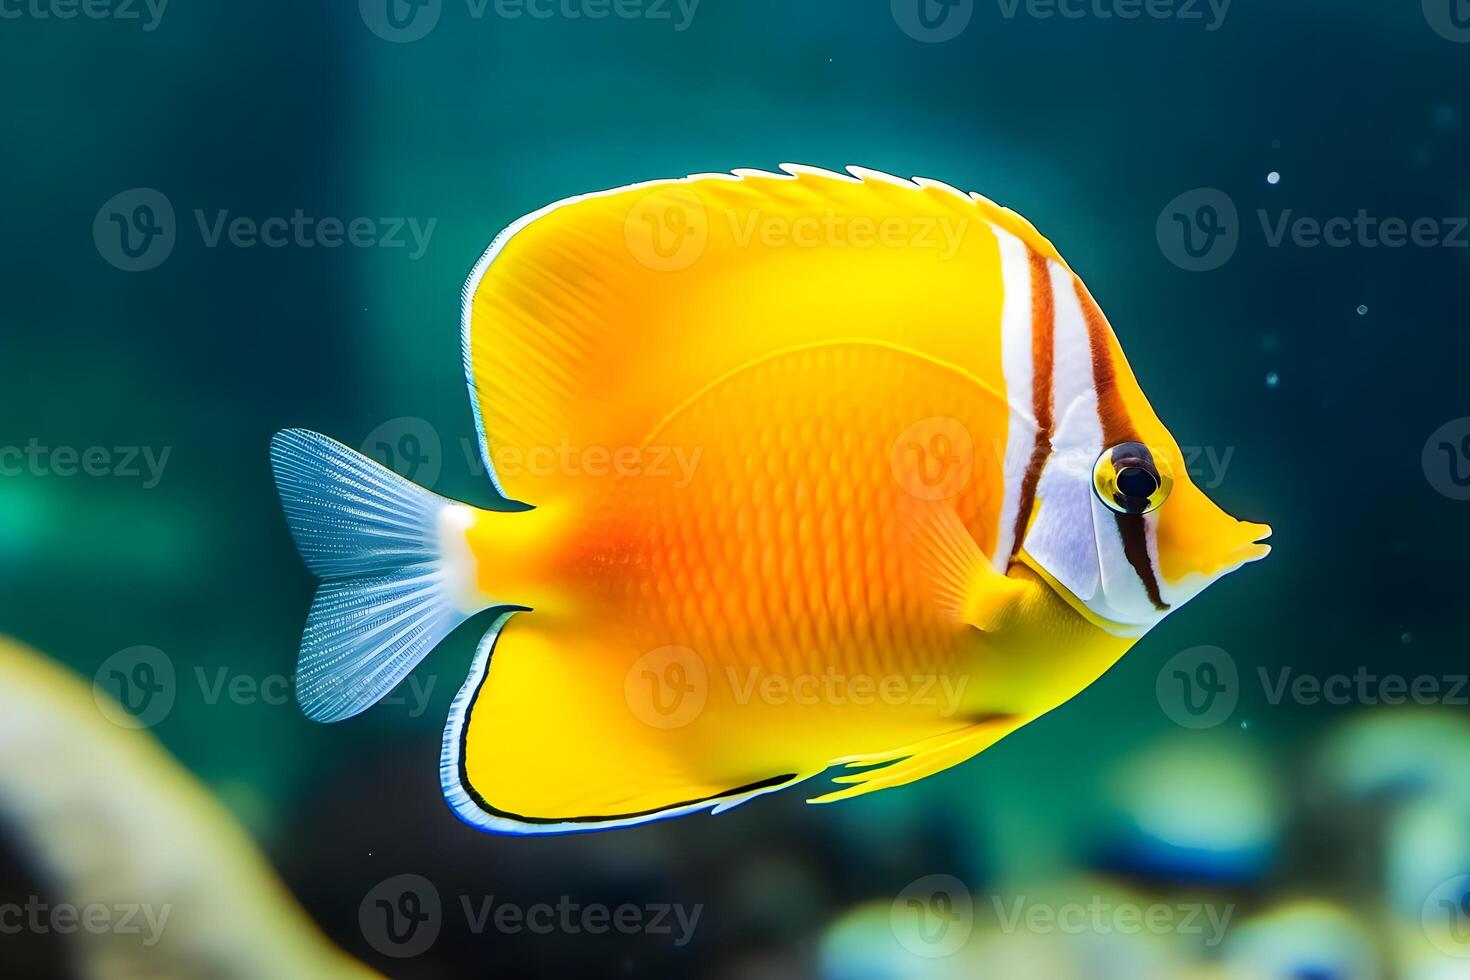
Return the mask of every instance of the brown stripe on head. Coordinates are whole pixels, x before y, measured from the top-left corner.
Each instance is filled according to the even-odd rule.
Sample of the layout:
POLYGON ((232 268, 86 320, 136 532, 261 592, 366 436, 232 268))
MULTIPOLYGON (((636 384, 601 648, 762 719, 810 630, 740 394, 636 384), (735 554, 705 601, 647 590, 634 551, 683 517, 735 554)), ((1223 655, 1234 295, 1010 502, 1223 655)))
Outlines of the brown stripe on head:
POLYGON ((1035 505, 1036 491, 1045 462, 1051 450, 1051 440, 1054 430, 1054 340, 1055 306, 1048 259, 1028 246, 1032 300, 1032 411, 1037 425, 1032 451, 1021 485, 1012 546, 1012 559, 1020 549, 1035 505))
MULTIPOLYGON (((1115 446, 1122 442, 1141 441, 1133 425, 1117 383, 1109 337, 1110 331, 1100 308, 1078 276, 1073 276, 1074 287, 1086 322, 1090 345, 1094 385, 1105 447, 1115 446)), ((1150 601, 1157 610, 1166 611, 1171 607, 1163 601, 1157 576, 1148 552, 1146 527, 1143 515, 1114 513, 1124 548, 1124 554, 1143 585, 1150 601)))

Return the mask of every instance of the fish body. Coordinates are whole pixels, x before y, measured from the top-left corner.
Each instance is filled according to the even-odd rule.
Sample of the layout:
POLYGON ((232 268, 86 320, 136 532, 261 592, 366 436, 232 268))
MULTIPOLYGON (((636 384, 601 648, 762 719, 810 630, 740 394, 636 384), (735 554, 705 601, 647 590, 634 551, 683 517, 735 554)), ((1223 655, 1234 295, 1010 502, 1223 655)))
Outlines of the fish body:
POLYGON ((272 456, 293 532, 308 562, 325 580, 304 636, 298 691, 307 714, 329 721, 363 710, 393 687, 452 627, 484 609, 500 610, 449 717, 442 761, 444 792, 461 819, 492 832, 541 833, 610 828, 734 805, 845 765, 824 802, 912 781, 965 759, 1085 688, 1161 617, 1224 572, 1265 553, 1264 528, 1229 519, 1190 484, 1177 445, 1151 411, 1095 301, 1049 243, 1016 214, 934 182, 796 168, 652 183, 562 202, 511 225, 482 257, 464 291, 464 356, 485 459, 498 491, 532 509, 494 513, 434 497, 321 436, 294 430, 278 435, 272 456))

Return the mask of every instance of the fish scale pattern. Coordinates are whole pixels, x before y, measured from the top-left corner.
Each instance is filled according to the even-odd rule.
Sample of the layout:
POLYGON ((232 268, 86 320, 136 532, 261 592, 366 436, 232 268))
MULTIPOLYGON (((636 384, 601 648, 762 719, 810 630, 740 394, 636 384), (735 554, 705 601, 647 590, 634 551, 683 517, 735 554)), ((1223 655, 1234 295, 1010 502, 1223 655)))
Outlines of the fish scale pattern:
POLYGON ((596 596, 604 621, 623 624, 630 647, 646 651, 666 645, 689 646, 712 665, 759 665, 774 673, 866 672, 876 676, 942 668, 956 656, 967 628, 936 601, 933 584, 913 557, 915 522, 933 508, 952 508, 985 552, 993 545, 1002 494, 1001 463, 1008 414, 982 386, 955 369, 886 345, 847 343, 794 350, 756 363, 709 387, 656 429, 642 446, 645 461, 678 451, 697 462, 688 478, 652 471, 618 477, 597 495, 587 533, 567 570, 583 578, 582 594, 596 596), (939 440, 952 451, 945 460, 926 460, 919 454, 939 440), (931 481, 944 465, 959 468, 947 485, 931 481), (906 442, 919 447, 911 461, 906 442))

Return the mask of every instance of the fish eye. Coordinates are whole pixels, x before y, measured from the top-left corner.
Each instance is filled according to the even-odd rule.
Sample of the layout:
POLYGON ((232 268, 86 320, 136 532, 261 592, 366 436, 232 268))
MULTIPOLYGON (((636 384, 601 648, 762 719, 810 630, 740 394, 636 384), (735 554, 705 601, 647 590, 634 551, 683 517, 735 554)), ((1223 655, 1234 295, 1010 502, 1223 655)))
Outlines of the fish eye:
POLYGON ((1162 505, 1172 488, 1173 480, 1167 465, 1160 464, 1145 445, 1135 442, 1126 442, 1104 450, 1094 465, 1094 486, 1100 500, 1113 511, 1125 514, 1144 514, 1152 512, 1162 505))

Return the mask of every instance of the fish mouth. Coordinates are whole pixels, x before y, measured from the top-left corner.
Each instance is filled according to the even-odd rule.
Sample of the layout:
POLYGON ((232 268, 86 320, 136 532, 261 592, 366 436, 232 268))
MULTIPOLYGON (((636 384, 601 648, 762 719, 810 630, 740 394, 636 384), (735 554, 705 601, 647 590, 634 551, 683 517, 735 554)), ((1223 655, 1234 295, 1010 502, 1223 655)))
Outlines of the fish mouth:
POLYGON ((1229 563, 1232 567, 1237 567, 1263 559, 1272 552, 1271 546, 1263 542, 1273 534, 1273 529, 1268 525, 1242 522, 1246 530, 1251 533, 1252 540, 1238 549, 1229 563))

